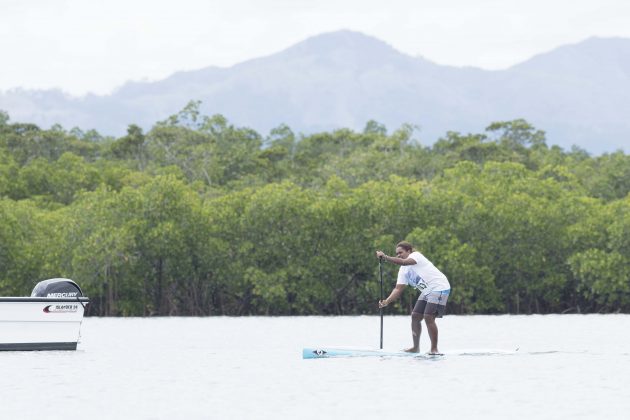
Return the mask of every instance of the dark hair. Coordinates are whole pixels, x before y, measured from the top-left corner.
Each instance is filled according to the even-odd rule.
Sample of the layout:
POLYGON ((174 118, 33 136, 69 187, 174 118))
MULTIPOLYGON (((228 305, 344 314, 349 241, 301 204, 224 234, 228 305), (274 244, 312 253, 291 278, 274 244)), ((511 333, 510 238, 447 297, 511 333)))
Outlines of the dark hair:
POLYGON ((396 248, 400 247, 404 249, 406 251, 411 252, 413 251, 413 247, 410 243, 405 241, 400 241, 396 246, 396 248))

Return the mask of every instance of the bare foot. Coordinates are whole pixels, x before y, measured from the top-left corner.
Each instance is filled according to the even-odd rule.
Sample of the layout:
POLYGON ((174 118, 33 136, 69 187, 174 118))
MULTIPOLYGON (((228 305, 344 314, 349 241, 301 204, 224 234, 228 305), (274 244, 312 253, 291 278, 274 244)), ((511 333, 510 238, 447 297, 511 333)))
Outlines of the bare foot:
POLYGON ((414 347, 410 347, 412 348, 404 349, 404 352, 415 353, 419 353, 419 348, 414 347))

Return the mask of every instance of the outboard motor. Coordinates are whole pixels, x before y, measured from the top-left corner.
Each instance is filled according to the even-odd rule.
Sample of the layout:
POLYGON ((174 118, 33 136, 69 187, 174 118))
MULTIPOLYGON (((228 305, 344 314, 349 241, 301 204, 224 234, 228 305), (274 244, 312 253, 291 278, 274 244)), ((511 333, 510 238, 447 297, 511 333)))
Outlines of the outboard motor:
POLYGON ((55 278, 42 281, 36 284, 32 292, 31 297, 67 298, 75 298, 83 296, 81 288, 72 280, 64 278, 55 278))

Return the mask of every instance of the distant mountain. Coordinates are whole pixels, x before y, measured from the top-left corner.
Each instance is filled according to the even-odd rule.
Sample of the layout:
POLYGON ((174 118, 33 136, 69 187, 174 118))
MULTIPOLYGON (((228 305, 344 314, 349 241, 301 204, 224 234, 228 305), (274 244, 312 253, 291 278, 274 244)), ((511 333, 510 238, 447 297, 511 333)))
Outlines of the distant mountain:
POLYGON ((592 38, 574 45, 564 46, 502 71, 488 71, 467 67, 462 68, 438 65, 422 58, 408 56, 377 39, 352 31, 339 31, 310 38, 274 55, 251 60, 226 68, 210 67, 194 71, 180 72, 158 82, 129 82, 110 95, 100 96, 70 97, 56 90, 30 91, 15 89, 0 94, 0 109, 6 110, 14 121, 33 122, 45 128, 57 123, 67 128, 77 126, 85 130, 94 128, 103 134, 119 136, 125 133, 128 124, 135 123, 148 129, 154 123, 180 110, 189 100, 202 100, 202 112, 209 115, 220 112, 236 125, 251 127, 264 135, 283 122, 297 132, 309 133, 343 127, 361 130, 371 118, 393 130, 406 122, 421 126, 420 139, 428 145, 448 131, 481 132, 490 122, 524 118, 547 133, 548 143, 567 148, 575 144, 593 153, 628 149, 630 132, 630 39, 610 38, 592 38))

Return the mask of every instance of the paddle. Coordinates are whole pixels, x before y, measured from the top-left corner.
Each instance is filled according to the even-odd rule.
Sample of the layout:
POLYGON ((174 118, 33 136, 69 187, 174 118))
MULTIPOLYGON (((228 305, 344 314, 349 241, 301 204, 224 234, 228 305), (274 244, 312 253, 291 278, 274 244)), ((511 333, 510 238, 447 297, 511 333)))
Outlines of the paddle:
MULTIPOLYGON (((382 262, 382 257, 379 257, 379 263, 380 285, 380 301, 384 300, 383 299, 383 283, 382 262)), ((380 307, 380 349, 383 349, 383 309, 384 308, 380 307)))

